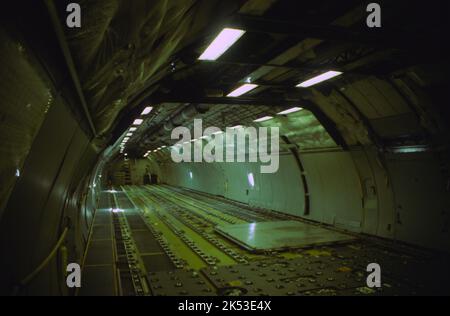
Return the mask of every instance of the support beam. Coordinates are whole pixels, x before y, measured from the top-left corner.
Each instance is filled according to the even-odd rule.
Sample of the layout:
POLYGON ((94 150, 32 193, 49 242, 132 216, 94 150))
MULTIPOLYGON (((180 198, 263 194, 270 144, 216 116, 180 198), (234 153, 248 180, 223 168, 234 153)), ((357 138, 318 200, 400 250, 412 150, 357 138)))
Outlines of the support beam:
POLYGON ((306 109, 310 110, 316 118, 325 129, 337 145, 342 147, 344 150, 348 150, 348 146, 337 127, 334 121, 329 118, 319 107, 309 100, 302 100, 300 104, 306 109))
MULTIPOLYGON (((258 63, 245 61, 241 61, 225 60, 219 59, 212 61, 197 61, 198 64, 209 65, 213 65, 218 64, 235 66, 246 67, 266 67, 270 68, 277 69, 293 70, 301 72, 322 72, 329 71, 331 66, 322 66, 318 67, 310 66, 304 65, 306 66, 295 66, 287 64, 280 65, 271 63, 258 63)), ((344 72, 347 74, 362 75, 366 76, 371 74, 367 73, 357 72, 352 71, 348 71, 343 67, 331 67, 334 70, 344 72)))
MULTIPOLYGON (((301 39, 306 38, 313 38, 325 40, 351 42, 376 47, 407 49, 423 46, 422 43, 426 42, 427 46, 431 41, 426 39, 425 35, 423 35, 423 41, 419 38, 417 33, 408 34, 408 33, 390 29, 383 28, 379 29, 371 29, 367 28, 367 31, 355 31, 349 28, 331 25, 312 25, 289 21, 282 21, 246 15, 234 15, 226 24, 227 27, 239 28, 247 31, 247 32, 280 34, 301 39)), ((427 31, 427 36, 430 35, 427 31)))
POLYGON ((200 97, 185 95, 174 95, 160 95, 156 97, 151 97, 143 102, 151 104, 170 103, 186 103, 209 104, 223 104, 238 105, 271 106, 297 106, 303 101, 299 99, 295 100, 290 100, 262 98, 238 97, 210 97, 200 96, 200 97))

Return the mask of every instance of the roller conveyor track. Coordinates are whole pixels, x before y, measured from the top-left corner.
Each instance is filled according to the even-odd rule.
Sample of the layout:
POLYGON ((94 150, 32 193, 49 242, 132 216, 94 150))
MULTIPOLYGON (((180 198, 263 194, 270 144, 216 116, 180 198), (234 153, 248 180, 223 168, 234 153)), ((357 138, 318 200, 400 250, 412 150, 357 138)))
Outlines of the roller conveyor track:
POLYGON ((203 213, 216 219, 216 221, 212 221, 215 225, 224 224, 232 224, 245 223, 246 221, 241 219, 234 214, 229 214, 221 209, 220 210, 215 208, 210 205, 199 200, 193 200, 188 197, 183 196, 179 194, 173 195, 169 192, 163 189, 154 187, 155 188, 145 187, 146 190, 155 195, 158 195, 177 204, 177 203, 181 203, 180 205, 186 205, 196 208, 193 211, 199 210, 203 213))
POLYGON ((204 225, 198 223, 198 215, 193 215, 187 210, 180 207, 175 204, 168 203, 161 197, 155 197, 160 204, 165 204, 169 207, 171 215, 179 221, 197 233, 221 251, 222 251, 234 260, 239 263, 248 263, 246 257, 239 254, 234 250, 230 248, 222 242, 211 233, 204 230, 204 225), (193 220, 192 216, 197 217, 197 220, 193 220))
POLYGON ((171 194, 175 193, 184 197, 182 198, 189 199, 197 203, 206 204, 213 207, 218 208, 222 212, 243 220, 247 222, 271 221, 273 220, 282 219, 286 218, 274 213, 274 214, 264 213, 249 209, 245 209, 240 206, 236 205, 232 205, 224 201, 192 191, 188 190, 183 190, 179 188, 172 187, 166 186, 162 186, 161 190, 165 190, 166 194, 171 194))
MULTIPOLYGON (((137 197, 142 201, 150 203, 154 206, 152 211, 154 218, 159 219, 159 224, 163 224, 171 233, 178 237, 179 241, 183 242, 190 250, 186 254, 186 258, 189 258, 188 263, 192 263, 190 259, 198 257, 207 265, 214 265, 221 262, 228 263, 234 263, 235 261, 228 258, 224 258, 225 254, 221 251, 217 250, 215 255, 208 255, 211 251, 211 247, 215 247, 211 239, 206 238, 201 234, 197 232, 171 213, 167 208, 173 208, 174 206, 166 201, 154 196, 150 197, 144 194, 146 191, 138 190, 134 190, 135 197, 137 197)), ((195 264, 190 267, 194 268, 195 264)))
MULTIPOLYGON (((214 265, 223 261, 230 262, 229 260, 224 260, 224 256, 230 257, 234 252, 229 250, 224 245, 221 250, 219 246, 219 241, 209 235, 191 222, 174 213, 174 209, 179 207, 175 204, 157 195, 152 195, 151 198, 147 196, 142 197, 142 190, 141 193, 141 198, 151 200, 156 206, 155 213, 158 218, 193 251, 194 254, 198 256, 208 265, 214 265), (212 256, 206 254, 211 252, 211 247, 219 248, 219 256, 212 256), (165 208, 166 212, 163 213, 159 208, 165 208)), ((244 260, 236 254, 235 256, 240 260, 244 260)), ((231 262, 235 262, 233 259, 231 262)))

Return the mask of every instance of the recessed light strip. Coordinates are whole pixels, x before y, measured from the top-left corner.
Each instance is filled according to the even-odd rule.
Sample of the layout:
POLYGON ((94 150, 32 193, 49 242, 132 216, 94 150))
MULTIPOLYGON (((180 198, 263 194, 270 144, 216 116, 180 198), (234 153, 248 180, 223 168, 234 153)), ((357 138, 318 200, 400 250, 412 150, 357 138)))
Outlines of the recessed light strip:
POLYGON ((198 59, 201 60, 216 60, 236 42, 245 32, 244 30, 229 28, 224 28, 219 34, 211 43, 206 49, 203 53, 198 59))
POLYGON ((269 120, 273 118, 272 116, 265 116, 254 120, 254 122, 261 122, 269 120))
POLYGON ((299 107, 294 107, 280 112, 278 113, 276 114, 281 115, 285 115, 303 110, 303 108, 299 107))
POLYGON ((342 74, 342 72, 336 71, 328 71, 324 73, 314 77, 301 83, 296 86, 304 88, 312 86, 319 83, 330 79, 340 75, 342 74))
POLYGON ((227 96, 230 97, 238 97, 258 87, 259 86, 255 84, 251 84, 247 83, 242 85, 228 94, 227 96))

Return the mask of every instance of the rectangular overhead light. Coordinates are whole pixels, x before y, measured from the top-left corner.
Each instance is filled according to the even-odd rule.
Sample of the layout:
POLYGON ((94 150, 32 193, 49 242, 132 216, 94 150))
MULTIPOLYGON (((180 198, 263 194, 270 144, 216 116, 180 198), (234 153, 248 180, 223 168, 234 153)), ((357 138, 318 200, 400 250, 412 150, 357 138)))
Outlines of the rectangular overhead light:
POLYGON ((123 142, 127 142, 130 138, 131 137, 124 137, 123 142))
POLYGON ((127 136, 132 136, 133 134, 134 133, 130 132, 125 135, 127 136))
POLYGON ((132 127, 130 128, 129 129, 130 132, 136 131, 137 128, 136 127, 132 127))
POLYGON ((297 112, 303 109, 304 108, 298 107, 295 107, 288 109, 280 112, 276 114, 281 115, 286 115, 292 113, 297 112))
POLYGON ((297 85, 297 87, 302 87, 304 88, 312 86, 316 84, 330 79, 340 75, 342 74, 342 72, 336 71, 329 71, 322 74, 305 81, 297 85))
POLYGON ((403 154, 407 153, 411 153, 426 152, 430 150, 430 147, 427 145, 413 145, 411 146, 403 146, 393 147, 387 148, 388 151, 394 153, 403 154))
POLYGON ((135 119, 133 123, 133 125, 138 125, 142 124, 143 120, 141 119, 135 119))
POLYGON ((218 58, 234 44, 245 32, 244 30, 228 28, 224 28, 219 34, 206 49, 203 53, 198 59, 201 60, 215 60, 218 58))
POLYGON ((273 118, 272 116, 265 116, 254 120, 254 122, 261 122, 269 120, 273 118))
POLYGON ((242 85, 238 88, 234 90, 227 95, 229 97, 238 97, 258 87, 259 86, 255 84, 251 84, 247 83, 242 85))
POLYGON ((145 108, 141 114, 142 115, 146 115, 150 113, 152 111, 153 107, 149 106, 145 108))

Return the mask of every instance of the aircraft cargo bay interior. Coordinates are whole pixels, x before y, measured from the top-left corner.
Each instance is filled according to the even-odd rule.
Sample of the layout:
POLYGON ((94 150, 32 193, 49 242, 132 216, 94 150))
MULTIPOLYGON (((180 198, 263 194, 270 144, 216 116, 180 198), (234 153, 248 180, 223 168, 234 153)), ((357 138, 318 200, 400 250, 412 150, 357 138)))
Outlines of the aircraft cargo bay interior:
POLYGON ((450 130, 448 37, 442 35, 448 23, 449 2, 380 1, 198 0, 103 0, 59 1, 12 1, 2 9, 0 24, 0 294, 8 296, 173 296, 194 297, 221 296, 257 297, 294 296, 410 296, 450 294, 450 130))

